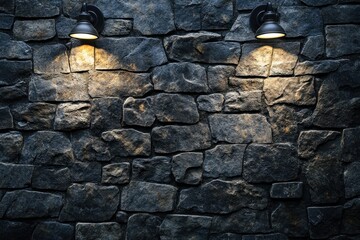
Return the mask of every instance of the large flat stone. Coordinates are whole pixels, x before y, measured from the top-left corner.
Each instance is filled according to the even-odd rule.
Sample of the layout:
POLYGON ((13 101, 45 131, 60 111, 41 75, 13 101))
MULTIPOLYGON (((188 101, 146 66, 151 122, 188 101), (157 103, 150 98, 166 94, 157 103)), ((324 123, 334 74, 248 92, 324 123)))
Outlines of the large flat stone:
POLYGON ((44 45, 40 47, 34 49, 34 72, 38 74, 48 74, 65 73, 69 73, 70 69, 67 51, 66 46, 62 44, 54 44, 52 45, 44 45))
MULTIPOLYGON (((0 87, 15 85, 17 83, 28 80, 32 71, 32 62, 30 61, 16 61, 0 60, 0 87)), ((1 99, 4 97, 0 98, 1 99)))
POLYGON ((342 161, 347 162, 349 162, 360 161, 360 147, 359 149, 360 143, 360 137, 359 139, 360 133, 360 127, 355 128, 343 129, 341 144, 342 150, 342 161))
POLYGON ((253 40, 255 39, 255 35, 252 30, 250 26, 249 21, 250 15, 248 14, 239 14, 237 17, 230 30, 225 36, 225 40, 228 41, 232 41, 241 42, 253 40))
POLYGON ((309 229, 310 237, 314 239, 326 239, 333 235, 339 234, 341 225, 342 211, 342 206, 330 206, 328 207, 308 207, 307 211, 308 213, 309 229))
POLYGON ((0 156, 0 162, 5 163, 17 163, 20 155, 23 144, 23 137, 21 133, 19 132, 7 132, 9 133, 4 133, 0 134, 0 149, 2 154, 0 156))
POLYGON ((97 162, 74 162, 70 167, 70 172, 72 181, 81 183, 82 182, 88 182, 101 183, 102 167, 101 163, 97 162))
POLYGON ((360 198, 356 198, 354 199, 349 201, 344 204, 343 211, 342 229, 342 233, 353 234, 360 234, 360 206, 360 198))
POLYGON ((232 66, 221 65, 217 65, 215 66, 210 66, 209 65, 207 74, 208 80, 208 85, 210 90, 214 92, 223 92, 227 90, 228 88, 229 83, 229 78, 235 74, 235 68, 232 66))
POLYGON ((71 44, 72 44, 69 56, 69 61, 71 72, 82 72, 87 71, 95 69, 94 68, 95 55, 94 46, 82 43, 80 40, 76 40, 72 39, 71 44))
POLYGON ((31 183, 31 179, 34 167, 31 165, 10 164, 4 163, 0 163, 0 188, 6 188, 10 189, 23 188, 29 187, 31 183))
MULTIPOLYGON (((19 59, 23 60, 32 58, 32 51, 31 47, 24 42, 22 41, 14 41, 9 39, 5 39, 0 36, 0 58, 13 59, 19 59)), ((2 16, 0 13, 0 18, 2 21, 2 16)), ((1 29, 1 25, 0 23, 0 27, 1 29)))
POLYGON ((162 224, 162 219, 159 217, 154 215, 143 213, 139 213, 132 215, 128 220, 128 221, 126 233, 126 239, 130 240, 134 240, 141 239, 145 240, 160 239, 160 233, 159 235, 160 226, 161 222, 162 224))
POLYGON ((0 128, 1 130, 6 129, 12 129, 14 127, 12 114, 11 113, 9 107, 4 107, 0 108, 0 128))
POLYGON ((124 184, 129 182, 130 180, 130 174, 131 170, 130 163, 126 162, 122 163, 116 163, 107 165, 102 168, 102 181, 100 182, 107 184, 124 184))
POLYGON ((43 19, 39 20, 19 20, 15 21, 13 28, 13 33, 15 38, 19 40, 28 41, 41 41, 50 39, 54 37, 55 37, 56 33, 55 24, 55 20, 53 19, 43 19))
POLYGON ((202 6, 202 29, 210 29, 214 30, 221 29, 227 29, 231 23, 233 16, 233 2, 230 0, 210 0, 206 1, 203 1, 202 6))
POLYGON ((337 3, 337 0, 319 0, 321 1, 317 0, 301 0, 301 2, 302 2, 309 6, 315 6, 317 7, 326 5, 335 4, 337 3))
POLYGON ((1 0, 0 3, 1 3, 0 6, 0 10, 5 12, 8 13, 13 13, 15 9, 15 0, 1 0))
POLYGON ((101 132, 105 130, 115 129, 121 127, 122 111, 122 107, 123 101, 119 98, 96 98, 92 99, 91 104, 91 129, 97 132, 101 132))
POLYGON ((196 31, 201 29, 201 19, 202 1, 200 0, 191 1, 175 0, 174 5, 174 9, 175 25, 177 29, 180 29, 188 31, 196 31))
POLYGON ((120 224, 115 222, 108 222, 104 223, 77 223, 76 226, 75 239, 78 240, 93 240, 100 239, 115 240, 119 240, 124 239, 125 235, 125 233, 120 224))
POLYGON ((323 74, 335 71, 339 68, 340 64, 340 61, 334 60, 326 60, 322 61, 310 61, 298 62, 295 69, 295 75, 306 75, 323 74))
POLYGON ((52 167, 46 166, 37 166, 34 170, 32 178, 32 187, 36 189, 55 190, 65 191, 70 185, 71 183, 71 177, 69 168, 65 167, 57 166, 50 166, 52 167))
MULTIPOLYGON (((322 14, 324 21, 325 24, 339 24, 343 23, 347 24, 352 23, 360 23, 360 18, 358 14, 357 13, 360 9, 360 5, 332 5, 334 6, 329 6, 322 9, 322 14)), ((332 0, 332 1, 336 3, 336 0, 332 0)))
POLYGON ((356 25, 348 25, 329 25, 325 27, 326 41, 326 56, 332 58, 338 57, 351 54, 360 53, 360 43, 354 40, 360 38, 360 26, 356 25))
POLYGON ((325 40, 323 35, 318 35, 314 36, 308 36, 302 48, 301 53, 302 55, 307 57, 313 60, 324 54, 325 50, 325 40))
POLYGON ((302 198, 303 194, 303 182, 286 182, 282 183, 273 183, 270 190, 270 194, 271 198, 280 199, 295 199, 302 198))
POLYGON ((172 172, 175 178, 175 181, 181 183, 189 184, 191 185, 195 185, 199 184, 202 178, 202 173, 203 155, 202 153, 190 152, 186 153, 181 153, 172 157, 172 172))
POLYGON ((268 77, 270 69, 273 51, 272 46, 266 45, 259 43, 250 43, 242 45, 242 53, 240 61, 236 69, 236 76, 249 76, 268 77))
POLYGON ((104 29, 101 34, 105 36, 120 36, 129 35, 133 27, 133 23, 131 20, 119 19, 106 19, 105 22, 104 29))
POLYGON ((37 224, 32 235, 32 239, 35 240, 48 240, 52 239, 67 240, 71 240, 74 234, 74 228, 72 225, 68 224, 59 223, 54 221, 48 221, 44 222, 41 222, 37 224))
POLYGON ((59 15, 60 11, 61 4, 61 0, 37 0, 33 1, 23 0, 16 0, 16 4, 15 15, 17 17, 36 18, 40 18, 53 17, 59 15))
POLYGON ((293 75, 295 66, 298 60, 298 56, 300 51, 300 42, 287 42, 285 43, 279 43, 274 45, 272 57, 272 61, 270 71, 270 75, 272 76, 287 75, 293 75))
POLYGON ((57 106, 56 114, 54 124, 54 129, 57 130, 68 131, 80 129, 89 128, 90 126, 91 110, 91 105, 88 103, 62 103, 57 106))
POLYGON ((224 96, 222 94, 218 93, 213 93, 215 94, 204 95, 200 95, 197 99, 198 109, 202 111, 211 112, 220 112, 222 109, 224 100, 224 96))
POLYGON ((56 27, 57 35, 59 39, 70 39, 70 37, 69 35, 72 29, 76 26, 77 20, 75 19, 68 18, 61 15, 57 20, 56 23, 56 27))
POLYGON ((240 91, 238 92, 229 92, 225 94, 224 111, 226 112, 243 112, 260 111, 262 107, 262 91, 240 91))
POLYGON ((167 157, 162 157, 158 156, 150 159, 134 159, 132 163, 132 179, 136 181, 154 182, 161 183, 169 183, 171 180, 171 159, 167 157))
POLYGON ((10 239, 15 240, 30 240, 29 236, 30 237, 31 237, 36 224, 32 223, 15 221, 4 220, 0 220, 0 232, 1 236, 5 236, 10 239))
POLYGON ((152 97, 143 98, 139 99, 136 99, 132 97, 130 97, 125 100, 124 104, 123 117, 123 121, 128 125, 133 125, 138 126, 149 127, 155 122, 156 118, 154 108, 154 101, 152 97))
MULTIPOLYGON (((265 3, 261 0, 254 0, 250 1, 236 0, 237 8, 237 10, 251 10, 260 5, 265 3)), ((294 6, 301 5, 301 2, 296 0, 269 0, 268 2, 272 3, 273 5, 280 6, 294 6)), ((244 240, 249 240, 247 239, 246 239, 244 240)))
POLYGON ((358 196, 360 196, 360 186, 358 183, 360 179, 360 175, 358 174, 360 170, 360 162, 353 162, 346 166, 345 165, 344 175, 345 195, 346 198, 350 198, 358 196))

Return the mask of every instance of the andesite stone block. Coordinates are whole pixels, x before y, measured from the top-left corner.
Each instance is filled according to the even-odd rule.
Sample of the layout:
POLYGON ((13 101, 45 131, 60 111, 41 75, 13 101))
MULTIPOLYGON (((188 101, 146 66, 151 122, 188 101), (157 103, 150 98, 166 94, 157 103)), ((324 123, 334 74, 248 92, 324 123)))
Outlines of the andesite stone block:
POLYGON ((360 180, 360 175, 358 174, 360 170, 360 162, 353 162, 346 166, 345 165, 344 176, 345 192, 345 196, 346 198, 350 198, 358 196, 360 196, 360 185, 358 184, 360 180))
POLYGON ((350 24, 342 25, 328 25, 325 27, 326 41, 326 56, 330 58, 334 58, 342 56, 351 54, 360 53, 360 43, 354 39, 358 39, 360 36, 360 25, 354 25, 350 24))
POLYGON ((215 66, 209 66, 208 69, 207 75, 208 79, 208 83, 209 89, 213 92, 223 92, 227 90, 228 88, 229 82, 229 78, 235 74, 235 67, 231 66, 223 65, 217 65, 215 66))
POLYGON ((0 0, 0 10, 5 12, 8 13, 14 13, 15 7, 15 0, 0 0))
POLYGON ((323 35, 318 35, 314 36, 309 36, 307 37, 302 49, 301 52, 302 55, 307 57, 313 60, 324 54, 325 50, 325 40, 323 35))
POLYGON ((171 179, 171 159, 167 157, 158 156, 150 159, 134 159, 132 162, 132 180, 139 181, 151 182, 160 183, 170 183, 171 179))
MULTIPOLYGON (((360 23, 360 18, 358 14, 357 14, 360 9, 360 5, 334 5, 323 8, 322 10, 321 10, 325 25, 326 24, 339 24, 343 23, 347 24, 352 23, 357 24, 355 23, 360 23)), ((335 1, 336 4, 336 0, 335 0, 331 1, 335 1)))
POLYGON ((100 132, 107 130, 119 128, 121 127, 122 112, 123 106, 122 108, 123 102, 121 98, 113 97, 107 98, 93 98, 91 101, 91 128, 93 131, 100 132))
POLYGON ((273 47, 271 46, 259 43, 247 43, 242 46, 242 53, 241 58, 238 65, 236 69, 236 76, 264 77, 268 77, 270 69, 273 51, 273 47))
POLYGON ((174 15, 175 25, 177 29, 180 29, 188 31, 196 31, 201 29, 201 16, 202 4, 202 0, 193 0, 189 1, 179 0, 175 0, 174 7, 174 15))
MULTIPOLYGON (((54 44, 50 45, 44 45, 40 47, 34 49, 34 72, 37 74, 47 74, 66 73, 70 73, 70 68, 68 58, 67 50, 65 45, 61 44, 54 44)), ((28 31, 30 30, 25 30, 28 31)))
POLYGON ((262 78, 244 78, 234 77, 230 77, 229 80, 229 85, 233 86, 238 87, 239 91, 254 91, 259 90, 260 92, 263 88, 264 83, 264 79, 262 78))
POLYGON ((13 118, 11 113, 9 107, 1 107, 0 110, 0 128, 1 130, 5 129, 9 129, 13 128, 14 124, 13 123, 13 118))
POLYGON ((76 161, 78 162, 73 162, 70 167, 71 180, 74 182, 79 182, 77 183, 86 182, 100 183, 101 181, 102 167, 101 163, 97 162, 82 162, 76 161))
POLYGON ((0 188, 6 188, 10 189, 25 188, 30 186, 31 184, 31 179, 33 172, 34 166, 30 165, 17 164, 5 163, 0 163, 0 177, 1 181, 0 184, 0 188))
POLYGON ((14 24, 13 29, 14 37, 19 40, 28 41, 39 41, 51 39, 56 35, 55 23, 55 19, 42 19, 38 20, 16 20, 14 24))
POLYGON ((270 190, 270 194, 271 198, 278 199, 295 199, 302 198, 303 194, 303 182, 286 182, 282 183, 273 183, 270 190))
POLYGON ((153 97, 141 98, 136 98, 130 97, 125 100, 123 107, 123 122, 128 125, 133 125, 137 126, 148 127, 152 126, 156 119, 154 108, 154 101, 153 97))
MULTIPOLYGON (((29 45, 22 41, 16 41, 0 37, 0 56, 1 58, 12 59, 18 59, 22 60, 31 59, 32 57, 32 49, 29 45)), ((1 13, 0 15, 0 21, 1 19, 1 13)), ((1 24, 0 27, 1 29, 1 24)))
POLYGON ((255 35, 252 30, 250 26, 249 21, 250 15, 248 14, 239 14, 237 17, 230 30, 225 36, 225 41, 231 41, 242 42, 246 41, 255 40, 255 35))
POLYGON ((10 131, 12 132, 2 133, 0 135, 0 148, 2 153, 0 156, 0 162, 3 163, 18 163, 18 162, 21 152, 23 144, 23 137, 21 133, 20 132, 10 131))
POLYGON ((57 19, 56 26, 56 30, 58 38, 63 39, 70 39, 70 37, 69 35, 71 31, 76 25, 77 22, 76 19, 73 19, 65 17, 62 15, 57 19))
POLYGON ((107 165, 105 165, 102 169, 102 183, 111 184, 125 184, 129 182, 130 182, 130 173, 131 169, 130 164, 131 163, 125 162, 121 163, 115 163, 107 165))
POLYGON ((36 0, 32 1, 24 0, 16 0, 15 16, 17 17, 36 18, 42 18, 53 17, 59 15, 60 11, 61 4, 61 0, 36 0))
POLYGON ((301 2, 302 2, 309 6, 322 6, 326 5, 335 4, 337 3, 337 0, 301 0, 301 2))
POLYGON ((94 46, 87 44, 82 43, 81 41, 72 39, 71 44, 72 42, 72 45, 69 56, 69 61, 71 72, 82 72, 92 70, 94 69, 95 57, 95 51, 94 46))
POLYGON ((196 185, 200 183, 202 179, 202 173, 203 155, 202 153, 192 152, 189 152, 185 153, 181 153, 176 155, 172 157, 172 172, 175 178, 175 182, 183 183, 191 185, 196 185))
POLYGON ((326 206, 322 207, 307 207, 309 225, 309 229, 310 237, 314 239, 324 239, 328 238, 333 235, 339 234, 340 232, 342 214, 343 210, 342 206, 326 206))
POLYGON ((126 237, 128 240, 147 239, 149 240, 154 239, 160 239, 160 233, 159 235, 160 226, 161 222, 162 224, 162 220, 160 217, 146 213, 137 213, 129 217, 126 232, 126 237))
POLYGON ((341 232, 347 234, 360 234, 360 206, 360 198, 355 198, 345 203, 343 209, 343 215, 341 232))
POLYGON ((240 91, 238 92, 229 92, 225 94, 224 111, 227 112, 243 112, 260 111, 262 107, 262 91, 240 91))
POLYGON ((359 149, 360 143, 360 137, 359 139, 360 133, 360 127, 356 127, 358 128, 352 128, 344 129, 342 135, 341 145, 342 151, 342 161, 347 162, 349 162, 360 161, 360 147, 359 149))
POLYGON ((103 223, 77 223, 75 229, 75 239, 78 240, 92 240, 99 239, 116 240, 120 240, 124 238, 125 237, 125 233, 120 224, 115 222, 107 222, 103 223))
POLYGON ((227 29, 229 26, 232 20, 233 16, 233 4, 232 0, 209 0, 207 1, 203 1, 202 4, 202 29, 207 29, 207 30, 211 29, 214 30, 223 29, 227 29))
POLYGON ((270 71, 270 76, 289 75, 293 75, 295 66, 298 60, 298 56, 300 51, 300 42, 288 42, 284 43, 279 43, 274 45, 273 50, 271 66, 270 71))
POLYGON ((326 60, 322 61, 310 61, 298 62, 295 68, 295 75, 307 75, 322 74, 332 72, 337 70, 340 66, 341 62, 337 60, 326 60))
POLYGON ((57 130, 68 131, 87 128, 90 128, 91 106, 89 103, 63 103, 58 105, 55 118, 54 125, 54 129, 57 130))
POLYGON ((58 166, 36 166, 33 173, 32 178, 32 182, 31 186, 35 189, 54 190, 63 191, 67 189, 71 184, 71 178, 70 171, 68 167, 58 166))
POLYGON ((200 95, 197 99, 198 109, 202 111, 211 112, 220 112, 222 109, 224 100, 224 96, 222 94, 218 93, 213 93, 215 94, 204 95, 200 95))
MULTIPOLYGON (((6 236, 10 239, 15 240, 22 240, 29 239, 30 236, 32 236, 33 231, 35 227, 35 223, 24 222, 14 221, 4 220, 0 220, 0 232, 1 236, 6 236)), ((0 2, 4 2, 2 1, 0 1, 0 2)))
POLYGON ((45 222, 41 222, 37 224, 32 235, 32 239, 35 240, 53 239, 66 240, 71 240, 74 234, 75 227, 70 224, 59 223, 54 221, 47 221, 45 222))
POLYGON ((288 238, 285 234, 279 233, 273 233, 269 234, 265 234, 249 235, 243 235, 243 236, 242 240, 288 240, 288 238))
POLYGON ((106 19, 105 22, 104 28, 101 34, 105 36, 122 36, 130 34, 131 31, 133 27, 133 23, 131 20, 121 19, 106 19))
POLYGON ((0 87, 6 86, 13 85, 22 81, 28 81, 26 80, 30 77, 32 70, 32 62, 30 61, 16 61, 0 60, 0 87))

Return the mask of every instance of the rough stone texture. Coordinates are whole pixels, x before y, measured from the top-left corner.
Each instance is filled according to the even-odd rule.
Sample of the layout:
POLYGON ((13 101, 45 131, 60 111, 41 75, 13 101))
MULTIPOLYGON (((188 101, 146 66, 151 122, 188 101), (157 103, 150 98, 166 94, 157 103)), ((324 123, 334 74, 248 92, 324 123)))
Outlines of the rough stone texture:
POLYGON ((336 4, 337 2, 337 0, 319 0, 321 1, 317 0, 301 0, 301 2, 302 2, 309 6, 322 6, 332 4, 336 4))
MULTIPOLYGON (((325 24, 354 23, 360 23, 360 18, 358 14, 356 13, 360 10, 360 6, 356 5, 338 5, 334 6, 329 6, 322 9, 322 13, 324 21, 325 24)), ((332 0, 335 1, 336 4, 336 0, 332 0)))
POLYGON ((5 163, 17 163, 20 155, 23 143, 23 137, 21 133, 19 132, 7 132, 9 133, 4 133, 0 134, 0 152, 1 150, 0 158, 0 162, 5 163))
POLYGON ((251 91, 262 90, 263 88, 264 83, 264 79, 260 78, 242 78, 230 77, 229 80, 229 85, 233 86, 238 87, 240 91, 251 91))
POLYGON ((356 198, 354 199, 349 201, 345 203, 343 210, 342 231, 342 232, 352 234, 359 234, 360 232, 360 204, 360 198, 356 198))
POLYGON ((360 53, 360 44, 357 40, 360 36, 360 26, 356 25, 330 25, 325 27, 326 39, 326 56, 332 58, 333 58, 356 53, 360 53))
POLYGON ((32 239, 37 240, 49 240, 53 239, 60 240, 71 240, 75 230, 73 226, 69 224, 57 223, 59 222, 46 221, 48 222, 41 222, 37 224, 32 235, 32 239))
MULTIPOLYGON (((112 38, 104 38, 96 41, 95 58, 95 67, 97 70, 120 69, 137 72, 146 71, 150 68, 156 66, 161 65, 167 62, 165 51, 160 40, 155 38, 133 37, 118 38, 120 39, 112 38)), ((150 6, 147 6, 148 9, 150 6)))
POLYGON ((67 189, 65 205, 61 211, 59 219, 62 221, 85 221, 98 222, 110 220, 110 219, 115 213, 119 204, 119 191, 117 187, 113 186, 100 186, 93 183, 88 183, 84 184, 73 184, 67 189))
POLYGON ((233 24, 229 32, 226 34, 225 39, 227 41, 236 41, 241 42, 253 40, 255 39, 255 35, 250 27, 249 21, 250 15, 248 14, 239 14, 237 18, 233 24))
POLYGON ((188 1, 180 0, 175 0, 174 6, 175 24, 176 28, 179 29, 190 31, 195 30, 193 31, 200 30, 201 28, 201 19, 202 1, 200 0, 186 0, 188 1))
POLYGON ((10 239, 15 240, 26 240, 31 238, 32 233, 35 226, 33 223, 29 223, 23 222, 14 221, 0 220, 0 232, 1 236, 6 236, 10 239))
POLYGON ((195 101, 193 97, 187 95, 171 94, 158 94, 154 99, 154 109, 157 120, 161 122, 168 122, 172 123, 173 122, 193 124, 199 122, 199 115, 195 101))
POLYGON ((119 19, 108 19, 105 21, 105 25, 103 30, 101 34, 105 36, 118 36, 129 35, 131 31, 133 26, 133 22, 131 20, 119 19))
POLYGON ((270 194, 271 198, 280 199, 291 199, 302 198, 303 194, 303 182, 287 182, 285 183, 276 183, 272 184, 270 191, 270 194))
POLYGON ((244 159, 243 170, 244 168, 243 176, 246 181, 255 183, 264 182, 287 181, 296 179, 298 177, 300 164, 296 154, 296 150, 291 144, 285 143, 278 144, 269 145, 257 144, 252 144, 247 147, 244 159))
POLYGON ((57 108, 56 115, 54 123, 54 129, 57 130, 69 131, 70 130, 81 129, 90 127, 91 105, 87 103, 75 103, 77 104, 69 103, 61 103, 63 104, 59 104, 57 108))
POLYGON ((58 38, 63 39, 69 39, 70 37, 69 35, 71 31, 76 25, 77 21, 74 19, 68 18, 61 15, 60 18, 57 19, 56 26, 56 30, 58 38))
POLYGON ((159 230, 162 220, 160 217, 148 214, 134 214, 129 218, 126 233, 126 239, 131 240, 135 240, 140 239, 145 240, 160 239, 159 230))
POLYGON ((65 135, 61 133, 48 131, 40 131, 31 135, 25 139, 24 146, 22 150, 20 162, 25 163, 43 165, 67 165, 73 161, 74 159, 73 153, 69 139, 65 135))
POLYGON ((129 216, 128 215, 126 212, 122 211, 119 211, 117 212, 115 217, 117 222, 122 223, 127 223, 128 221, 129 216))
POLYGON ((96 162, 75 162, 71 165, 70 170, 70 172, 72 181, 77 182, 89 182, 100 183, 101 181, 102 167, 100 163, 96 162))
POLYGON ((172 172, 175 178, 175 182, 183 183, 191 185, 196 185, 200 183, 202 178, 202 171, 201 167, 203 163, 203 154, 201 153, 197 153, 193 152, 195 153, 183 153, 173 156, 172 161, 172 172))
POLYGON ((141 99, 136 99, 132 97, 130 97, 126 99, 124 103, 123 120, 127 125, 134 125, 146 127, 150 127, 154 122, 156 120, 155 113, 153 107, 153 98, 149 97, 141 99))
POLYGON ((310 61, 298 62, 295 69, 295 75, 301 75, 318 74, 322 74, 331 72, 335 71, 339 68, 340 64, 340 62, 335 60, 326 60, 322 61, 310 61))
POLYGON ((152 78, 154 85, 154 90, 161 90, 167 92, 206 92, 208 89, 207 83, 206 72, 204 68, 199 65, 190 63, 171 63, 154 69, 152 78))
POLYGON ((0 60, 0 87, 9 86, 14 85, 22 81, 27 81, 31 73, 32 65, 31 61, 14 61, 0 60))
POLYGON ((233 16, 233 2, 230 0, 210 0, 206 1, 203 1, 202 6, 202 29, 210 29, 214 30, 219 29, 226 29, 228 28, 233 16))
POLYGON ((177 188, 173 186, 169 185, 161 184, 133 181, 123 189, 121 197, 121 209, 127 211, 157 212, 166 212, 174 210, 177 192, 177 188))
POLYGON ((212 217, 191 215, 186 215, 175 214, 171 215, 167 215, 166 217, 160 226, 161 239, 165 240, 178 239, 184 239, 182 240, 189 239, 208 239, 209 231, 211 225, 212 217))
POLYGON ((208 69, 207 75, 208 79, 208 85, 210 90, 214 92, 222 92, 227 90, 228 86, 229 77, 233 76, 235 72, 235 68, 232 66, 219 65, 215 66, 210 66, 208 69))
POLYGON ((15 8, 15 0, 1 0, 0 3, 1 3, 0 6, 0 10, 5 12, 8 13, 13 13, 15 8))
POLYGON ((69 73, 70 71, 68 56, 65 45, 60 44, 55 44, 51 45, 44 45, 38 48, 34 48, 34 72, 38 74, 42 74, 69 73))
MULTIPOLYGON (((239 10, 251 10, 260 5, 265 3, 261 0, 255 0, 249 1, 237 0, 236 2, 238 11, 239 10)), ((296 0, 269 0, 268 2, 272 3, 274 6, 276 3, 276 6, 296 6, 301 4, 301 2, 296 0)), ((247 240, 249 239, 244 239, 247 240)))
POLYGON ((218 178, 221 177, 231 177, 240 176, 242 173, 242 167, 244 154, 246 145, 235 144, 237 145, 218 145, 213 149, 205 151, 205 155, 203 167, 205 172, 203 173, 204 177, 218 178))
POLYGON ((5 129, 9 129, 13 128, 14 124, 13 123, 13 118, 11 114, 10 109, 7 107, 3 107, 5 108, 0 108, 0 128, 1 130, 5 129))
POLYGON ((341 144, 342 150, 342 161, 347 162, 349 162, 360 161, 360 147, 359 149, 360 143, 360 137, 359 139, 360 131, 360 127, 356 127, 358 128, 354 128, 344 129, 342 136, 341 144))
POLYGON ((272 61, 270 72, 271 77, 272 76, 285 75, 293 75, 295 66, 298 60, 298 56, 300 51, 300 43, 298 42, 288 42, 286 43, 280 43, 275 45, 273 50, 272 61))
POLYGON ((85 44, 78 40, 72 40, 71 42, 72 44, 69 57, 69 60, 71 72, 82 72, 94 69, 94 63, 95 59, 94 52, 94 46, 89 45, 85 44))
POLYGON ((267 121, 265 117, 258 114, 241 114, 237 115, 233 114, 216 114, 209 117, 209 122, 212 135, 213 139, 217 142, 224 141, 230 143, 249 143, 253 142, 262 143, 272 143, 272 135, 270 125, 267 121))
POLYGON ((247 183, 241 180, 226 181, 220 180, 214 180, 199 187, 197 187, 182 190, 180 194, 178 206, 179 209, 192 210, 193 212, 208 213, 217 213, 224 214, 236 211, 246 207, 254 209, 264 209, 267 205, 268 200, 267 199, 265 190, 247 183))
POLYGON ((225 94, 224 111, 227 112, 244 112, 257 111, 261 110, 262 106, 262 92, 260 91, 247 91, 245 92, 241 91, 239 92, 229 92, 225 94))
POLYGON ((302 55, 307 57, 313 60, 323 55, 325 51, 325 40, 323 35, 319 35, 315 36, 308 36, 303 46, 301 53, 302 55))
POLYGON ((122 107, 123 101, 119 98, 96 98, 92 99, 91 106, 91 127, 93 130, 101 132, 101 131, 113 129, 120 128, 121 124, 122 114, 122 107))
POLYGON ((242 240, 288 240, 287 236, 283 234, 277 233, 273 233, 271 234, 267 234, 249 235, 243 235, 243 236, 242 240))
POLYGON ((153 128, 152 133, 152 139, 155 151, 155 152, 160 153, 170 153, 180 151, 189 151, 205 149, 211 147, 211 139, 210 130, 208 126, 204 124, 200 123, 200 124, 188 126, 171 126, 157 127, 153 128))
POLYGON ((313 77, 309 76, 305 76, 301 77, 281 78, 276 77, 272 78, 268 78, 264 80, 264 92, 266 101, 268 105, 272 105, 280 103, 285 103, 299 105, 299 106, 306 105, 314 105, 316 102, 316 100, 313 77))
POLYGON ((76 226, 76 231, 75 236, 76 240, 95 240, 100 239, 115 240, 119 240, 124 239, 125 235, 119 223, 114 222, 109 222, 105 223, 77 223, 76 226))
POLYGON ((310 207, 307 209, 309 222, 309 229, 310 237, 316 239, 325 239, 333 235, 339 234, 341 225, 342 211, 342 206, 332 206, 330 207, 310 207))
POLYGON ((130 172, 131 168, 130 167, 130 163, 125 162, 123 163, 116 163, 107 165, 103 167, 102 176, 102 183, 113 184, 125 184, 129 182, 130 180, 130 172))
POLYGON ((57 0, 50 0, 52 1, 44 0, 37 0, 33 1, 23 0, 16 0, 16 4, 15 15, 17 17, 38 18, 54 17, 55 16, 59 15, 60 11, 59 6, 61 6, 61 1, 57 0))
POLYGON ((227 240, 242 240, 242 235, 238 234, 228 233, 224 233, 222 234, 212 234, 209 239, 212 240, 222 240, 226 239, 227 240))
POLYGON ((347 198, 351 198, 356 196, 360 196, 360 186, 358 183, 360 179, 360 175, 358 174, 360 170, 360 162, 356 162, 352 163, 348 164, 350 165, 345 166, 344 176, 345 192, 345 197, 347 198))
POLYGON ((53 19, 44 19, 42 20, 25 20, 21 21, 19 20, 15 21, 13 28, 14 37, 19 40, 28 41, 32 41, 32 40, 36 41, 47 40, 52 38, 55 37, 56 33, 55 24, 55 20, 53 19))
POLYGON ((63 199, 61 195, 24 190, 17 190, 12 192, 7 192, 2 199, 0 203, 0 216, 1 218, 5 217, 10 219, 23 218, 30 218, 53 217, 58 217, 61 208, 63 204, 63 199))
POLYGON ((171 159, 167 157, 157 157, 149 159, 137 159, 133 160, 132 165, 132 179, 138 181, 152 182, 165 183, 169 183, 171 180, 171 159))
POLYGON ((15 84, 10 86, 0 87, 0 99, 1 101, 14 100, 18 100, 27 96, 27 82, 21 80, 21 81, 15 84))
POLYGON ((149 156, 151 152, 151 139, 150 134, 141 132, 133 129, 117 129, 101 133, 102 139, 110 144, 110 149, 111 153, 115 156, 149 156))
POLYGON ((22 165, 14 164, 0 163, 0 188, 10 188, 8 189, 25 188, 31 185, 31 178, 33 171, 34 167, 31 165, 22 165))
POLYGON ((37 189, 54 190, 58 190, 62 191, 67 189, 70 186, 71 182, 71 177, 69 168, 65 167, 58 167, 38 166, 40 167, 35 167, 32 178, 32 182, 31 184, 33 188, 37 189))
POLYGON ((216 94, 204 95, 202 95, 197 98, 198 109, 202 111, 211 112, 220 112, 222 109, 223 104, 224 100, 224 96, 222 94, 218 94, 214 93, 216 94))
MULTIPOLYGON (((30 46, 25 43, 21 41, 14 41, 9 39, 3 38, 2 38, 0 34, 0 58, 13 59, 19 59, 23 60, 32 58, 32 50, 30 46)), ((1 17, 1 13, 0 16, 0 22, 2 21, 1 17)), ((1 22, 0 24, 0 29, 1 27, 1 22)))

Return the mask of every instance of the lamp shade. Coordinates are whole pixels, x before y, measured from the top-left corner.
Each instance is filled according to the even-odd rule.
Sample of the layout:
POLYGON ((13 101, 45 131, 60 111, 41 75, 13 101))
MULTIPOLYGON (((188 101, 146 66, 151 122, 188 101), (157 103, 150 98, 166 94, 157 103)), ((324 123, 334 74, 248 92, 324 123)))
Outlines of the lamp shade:
POLYGON ((277 22, 273 21, 265 21, 258 29, 255 34, 255 37, 259 39, 271 39, 285 37, 286 35, 285 31, 277 22))
POLYGON ((91 23, 88 21, 79 21, 75 27, 74 27, 70 33, 70 37, 80 39, 87 39, 91 40, 99 38, 99 34, 98 33, 91 23))

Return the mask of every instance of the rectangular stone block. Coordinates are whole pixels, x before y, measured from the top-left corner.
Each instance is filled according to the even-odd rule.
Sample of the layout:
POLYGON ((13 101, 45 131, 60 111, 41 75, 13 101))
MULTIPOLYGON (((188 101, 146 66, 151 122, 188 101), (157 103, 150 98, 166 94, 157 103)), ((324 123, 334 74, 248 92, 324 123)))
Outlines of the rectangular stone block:
POLYGON ((338 57, 351 54, 360 53, 360 42, 355 40, 360 38, 360 25, 348 25, 329 25, 325 27, 326 39, 326 56, 332 58, 338 57))
POLYGON ((0 188, 10 188, 8 189, 25 188, 31 185, 31 179, 34 167, 30 165, 10 164, 0 163, 0 188))
POLYGON ((40 20, 19 20, 15 21, 13 28, 14 37, 17 39, 25 41, 38 41, 47 40, 52 38, 55 37, 56 33, 55 24, 55 20, 53 19, 42 19, 40 20))
POLYGON ((303 194, 303 183, 301 182, 289 182, 285 183, 276 183, 272 184, 271 188, 270 193, 271 198, 282 199, 288 199, 301 198, 303 194))

